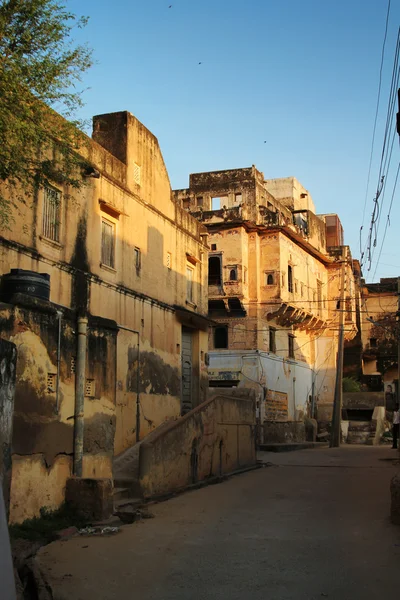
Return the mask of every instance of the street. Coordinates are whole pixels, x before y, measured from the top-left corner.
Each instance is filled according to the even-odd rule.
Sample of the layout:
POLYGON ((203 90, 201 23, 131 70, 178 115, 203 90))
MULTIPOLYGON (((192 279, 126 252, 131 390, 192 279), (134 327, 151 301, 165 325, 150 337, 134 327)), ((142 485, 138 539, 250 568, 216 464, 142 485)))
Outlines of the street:
POLYGON ((224 599, 279 600, 315 600, 323 598, 334 600, 369 600, 397 595, 399 590, 400 530, 389 522, 390 480, 398 467, 392 464, 398 453, 388 448, 346 446, 339 449, 306 450, 283 454, 261 453, 259 458, 272 465, 234 477, 223 483, 181 495, 166 502, 150 506, 155 518, 123 527, 120 533, 112 537, 78 537, 41 548, 38 558, 43 575, 52 589, 54 600, 109 600, 113 599, 168 600, 220 600, 224 599))

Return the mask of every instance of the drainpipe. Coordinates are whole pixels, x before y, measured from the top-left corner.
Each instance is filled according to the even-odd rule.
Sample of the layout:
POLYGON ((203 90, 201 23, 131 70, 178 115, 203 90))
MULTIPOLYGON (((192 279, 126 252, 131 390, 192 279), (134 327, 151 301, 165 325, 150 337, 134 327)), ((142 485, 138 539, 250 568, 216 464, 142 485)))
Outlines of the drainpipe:
POLYGON ((61 350, 61 332, 62 316, 63 316, 61 311, 57 311, 58 325, 58 329, 57 352, 57 365, 56 388, 56 414, 60 413, 59 412, 59 396, 60 372, 61 350))
POLYGON ((79 317, 77 322, 78 324, 78 337, 76 367, 75 394, 75 411, 74 434, 74 453, 73 472, 76 477, 82 477, 83 447, 84 419, 84 399, 85 391, 86 369, 87 328, 88 320, 86 317, 79 317))
POLYGON ((311 418, 314 419, 315 409, 315 385, 316 373, 315 375, 313 368, 312 370, 312 378, 311 397, 311 418))
POLYGON ((128 331, 137 335, 137 346, 138 350, 137 365, 137 379, 136 384, 137 384, 136 407, 136 443, 138 443, 140 439, 140 393, 139 389, 140 381, 140 332, 136 330, 117 324, 118 328, 123 330, 128 331))

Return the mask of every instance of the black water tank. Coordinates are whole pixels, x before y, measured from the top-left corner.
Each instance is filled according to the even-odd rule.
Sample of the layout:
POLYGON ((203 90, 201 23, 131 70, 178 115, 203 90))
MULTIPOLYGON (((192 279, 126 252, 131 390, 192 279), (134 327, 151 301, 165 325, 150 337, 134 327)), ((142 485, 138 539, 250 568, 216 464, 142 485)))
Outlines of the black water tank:
POLYGON ((41 274, 33 271, 20 269, 11 269, 10 273, 3 275, 1 279, 0 292, 0 297, 2 301, 8 302, 14 294, 20 293, 45 300, 49 300, 50 296, 50 275, 45 273, 41 274))

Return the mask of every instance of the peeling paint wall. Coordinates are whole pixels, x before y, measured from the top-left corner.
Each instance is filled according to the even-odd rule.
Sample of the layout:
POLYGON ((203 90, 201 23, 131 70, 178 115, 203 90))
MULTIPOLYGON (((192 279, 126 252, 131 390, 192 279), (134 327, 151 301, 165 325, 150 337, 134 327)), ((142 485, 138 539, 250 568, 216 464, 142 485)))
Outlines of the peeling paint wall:
MULTIPOLYGON (((61 326, 61 340, 60 373, 58 411, 56 389, 57 367, 58 319, 55 308, 52 304, 27 298, 20 297, 18 305, 0 304, 0 318, 2 322, 2 335, 14 343, 18 354, 16 373, 16 385, 13 424, 12 453, 12 478, 10 504, 10 522, 18 522, 38 515, 41 507, 57 508, 63 502, 65 482, 72 470, 75 388, 74 364, 76 353, 75 321, 69 311, 64 311, 61 326)), ((98 477, 111 477, 115 426, 115 384, 114 373, 115 355, 117 330, 103 325, 98 321, 89 321, 87 367, 86 373, 87 381, 96 380, 96 386, 89 389, 85 402, 84 447, 83 469, 87 476, 98 477)))

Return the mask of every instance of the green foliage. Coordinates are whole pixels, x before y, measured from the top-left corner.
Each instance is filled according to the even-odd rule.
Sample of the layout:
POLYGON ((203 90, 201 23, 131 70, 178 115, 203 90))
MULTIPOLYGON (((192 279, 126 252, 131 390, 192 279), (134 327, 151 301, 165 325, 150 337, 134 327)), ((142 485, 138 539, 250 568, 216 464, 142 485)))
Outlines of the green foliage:
POLYGON ((40 541, 49 542, 56 539, 56 532, 71 526, 82 527, 88 523, 64 504, 58 510, 52 511, 46 507, 42 507, 40 511, 40 517, 25 520, 23 523, 10 525, 9 528, 10 538, 13 539, 21 538, 33 541, 40 541))
POLYGON ((91 51, 87 46, 75 44, 72 35, 75 28, 84 27, 88 19, 75 17, 57 0, 0 0, 0 184, 3 192, 0 196, 0 226, 6 226, 10 217, 11 204, 24 193, 32 196, 38 187, 56 179, 77 189, 83 184, 77 169, 82 160, 74 151, 81 147, 85 138, 80 130, 82 123, 73 119, 75 112, 82 104, 81 92, 76 87, 82 75, 92 64, 91 51), (59 118, 60 113, 65 119, 59 118))
POLYGON ((351 377, 344 377, 342 381, 342 388, 343 392, 357 392, 361 391, 361 385, 358 381, 351 377))

